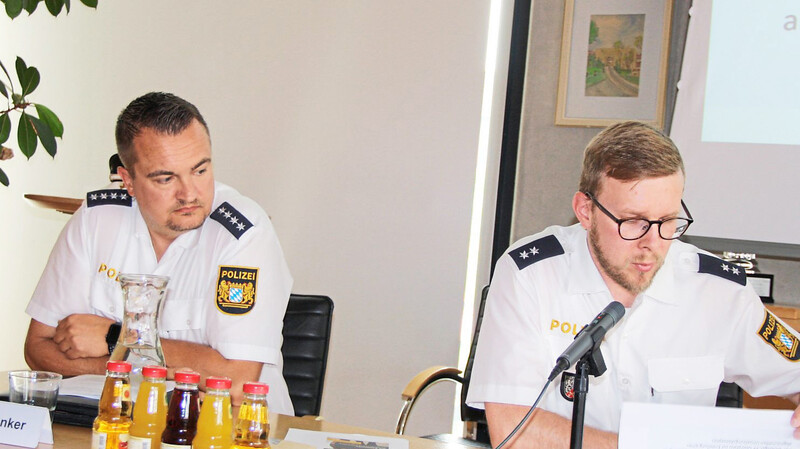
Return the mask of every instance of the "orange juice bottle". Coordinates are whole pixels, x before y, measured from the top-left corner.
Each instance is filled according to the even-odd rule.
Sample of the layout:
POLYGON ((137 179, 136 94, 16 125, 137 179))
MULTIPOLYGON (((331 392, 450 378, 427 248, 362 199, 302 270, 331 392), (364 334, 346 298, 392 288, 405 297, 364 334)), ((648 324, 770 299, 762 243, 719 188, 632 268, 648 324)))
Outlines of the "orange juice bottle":
POLYGON ((128 443, 128 449, 160 449, 160 438, 166 424, 166 394, 165 381, 167 374, 167 369, 162 366, 146 366, 142 368, 143 381, 140 386, 133 412, 133 422, 130 428, 130 435, 128 443))
POLYGON ((267 394, 270 387, 264 383, 256 382, 246 382, 243 387, 244 398, 240 408, 234 434, 234 444, 231 449, 262 448, 270 448, 268 438, 270 429, 268 415, 267 394))
POLYGON ((231 379, 226 377, 211 377, 206 378, 206 390, 205 397, 200 410, 197 433, 192 442, 192 449, 228 449, 232 444, 232 416, 230 395, 231 379))
POLYGON ((106 377, 98 408, 98 415, 93 424, 91 449, 126 449, 131 421, 131 399, 129 374, 131 370, 131 364, 123 361, 108 361, 106 377))

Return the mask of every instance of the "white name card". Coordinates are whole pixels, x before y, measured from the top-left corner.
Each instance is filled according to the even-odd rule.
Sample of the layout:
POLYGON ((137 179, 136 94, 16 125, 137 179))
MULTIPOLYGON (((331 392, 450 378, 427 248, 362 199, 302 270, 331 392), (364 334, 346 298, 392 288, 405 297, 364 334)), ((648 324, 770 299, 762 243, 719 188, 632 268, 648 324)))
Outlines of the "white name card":
POLYGON ((46 444, 53 444, 52 426, 50 421, 49 412, 46 408, 21 404, 0 401, 0 443, 31 448, 35 448, 40 442, 46 444))

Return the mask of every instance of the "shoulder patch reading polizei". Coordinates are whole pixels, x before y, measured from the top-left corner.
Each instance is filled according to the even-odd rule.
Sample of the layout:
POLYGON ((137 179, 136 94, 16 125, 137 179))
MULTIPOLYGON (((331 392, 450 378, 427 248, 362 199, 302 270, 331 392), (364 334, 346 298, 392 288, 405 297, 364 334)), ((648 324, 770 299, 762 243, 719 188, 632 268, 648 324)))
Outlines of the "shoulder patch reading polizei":
POLYGON ((765 309, 765 319, 761 327, 758 332, 764 341, 789 361, 796 362, 800 357, 798 350, 800 343, 795 335, 781 323, 777 319, 774 315, 765 309))
POLYGON ((219 310, 224 313, 234 315, 240 315, 248 313, 254 307, 256 299, 256 293, 258 268, 229 266, 220 266, 217 283, 216 305, 219 310))
POLYGON ((520 270, 521 270, 539 261, 566 253, 557 238, 553 235, 549 235, 523 245, 509 251, 510 255, 520 270))
POLYGON ((703 253, 699 253, 699 265, 698 272, 701 273, 711 274, 737 283, 743 286, 747 283, 746 275, 744 269, 739 266, 715 257, 703 253))
POLYGON ((248 230, 253 227, 253 224, 242 214, 227 202, 223 202, 210 214, 210 218, 218 222, 230 232, 237 240, 248 230))
POLYGON ((88 192, 86 196, 86 203, 87 207, 93 207, 103 205, 117 205, 130 207, 132 204, 132 197, 128 194, 127 190, 121 189, 108 189, 106 190, 100 190, 88 192))

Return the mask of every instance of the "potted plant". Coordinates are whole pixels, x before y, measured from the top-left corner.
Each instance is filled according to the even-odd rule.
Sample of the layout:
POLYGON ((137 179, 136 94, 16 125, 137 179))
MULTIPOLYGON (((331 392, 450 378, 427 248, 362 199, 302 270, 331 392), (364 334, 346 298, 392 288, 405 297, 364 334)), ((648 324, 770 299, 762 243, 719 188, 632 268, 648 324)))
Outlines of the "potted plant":
MULTIPOLYGON (((57 151, 57 138, 62 138, 64 130, 63 124, 54 112, 42 104, 31 101, 29 97, 39 85, 40 73, 36 67, 28 66, 21 57, 17 57, 13 66, 16 77, 16 81, 9 71, 6 64, 0 61, 0 67, 3 72, 0 76, 0 93, 6 100, 6 108, 0 108, 0 162, 14 156, 13 150, 6 146, 16 117, 17 123, 17 144, 23 155, 30 159, 36 151, 39 144, 54 158, 57 151)), ((11 19, 18 17, 23 10, 31 14, 36 11, 42 0, 2 0, 7 14, 11 19)), ((58 16, 63 11, 70 12, 70 0, 44 0, 45 8, 54 16, 58 16)), ((9 186, 8 175, 0 168, 0 185, 9 186)), ((95 9, 99 0, 79 0, 82 4, 95 9)))

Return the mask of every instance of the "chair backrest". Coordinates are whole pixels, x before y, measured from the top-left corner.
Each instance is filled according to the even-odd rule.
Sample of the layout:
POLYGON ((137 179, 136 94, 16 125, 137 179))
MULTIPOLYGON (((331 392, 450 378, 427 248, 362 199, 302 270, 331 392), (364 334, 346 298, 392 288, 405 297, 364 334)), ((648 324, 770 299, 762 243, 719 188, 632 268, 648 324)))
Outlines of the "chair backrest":
POLYGON ((472 421, 477 422, 480 426, 485 427, 486 423, 486 419, 484 410, 470 407, 466 404, 467 391, 468 393, 475 353, 480 332, 487 297, 489 290, 488 285, 483 288, 474 331, 468 359, 463 378, 464 378, 461 393, 461 417, 462 421, 472 421))
POLYGON ((283 373, 294 408, 296 416, 319 415, 321 404, 330 337, 333 306, 332 300, 326 296, 291 294, 284 319, 282 352, 283 358, 283 373))

